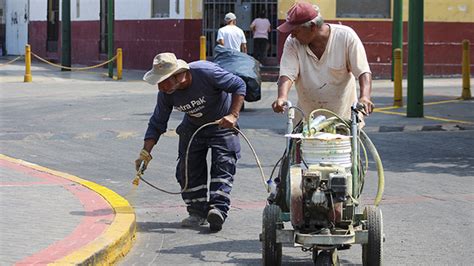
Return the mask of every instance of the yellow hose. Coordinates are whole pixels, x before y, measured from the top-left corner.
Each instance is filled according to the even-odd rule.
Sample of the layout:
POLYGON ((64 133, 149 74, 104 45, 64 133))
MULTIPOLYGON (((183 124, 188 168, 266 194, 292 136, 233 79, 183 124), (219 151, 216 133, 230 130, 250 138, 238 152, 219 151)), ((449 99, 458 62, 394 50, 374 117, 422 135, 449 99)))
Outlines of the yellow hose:
POLYGON ((376 164, 378 176, 378 188, 374 203, 375 207, 376 205, 377 207, 382 199, 382 197, 384 189, 384 172, 382 162, 377 150, 376 149, 374 145, 370 139, 363 130, 360 130, 360 134, 362 141, 366 143, 367 148, 370 152, 376 164))

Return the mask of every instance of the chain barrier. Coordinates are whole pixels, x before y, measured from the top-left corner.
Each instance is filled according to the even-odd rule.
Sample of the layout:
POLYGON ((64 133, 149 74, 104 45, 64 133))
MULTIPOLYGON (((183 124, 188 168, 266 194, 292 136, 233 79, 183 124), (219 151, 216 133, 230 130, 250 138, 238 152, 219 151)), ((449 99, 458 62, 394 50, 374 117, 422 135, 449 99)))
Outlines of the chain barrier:
POLYGON ((19 56, 12 60, 5 63, 0 64, 0 67, 3 66, 13 63, 18 60, 24 57, 22 54, 21 56, 19 56))
POLYGON ((45 59, 44 59, 32 52, 31 53, 32 55, 39 60, 52 66, 59 67, 57 68, 62 68, 70 70, 79 70, 77 71, 83 70, 87 70, 100 67, 109 63, 113 61, 117 58, 117 55, 116 55, 112 58, 111 59, 99 64, 91 66, 85 67, 70 67, 64 66, 57 64, 51 62, 45 59))

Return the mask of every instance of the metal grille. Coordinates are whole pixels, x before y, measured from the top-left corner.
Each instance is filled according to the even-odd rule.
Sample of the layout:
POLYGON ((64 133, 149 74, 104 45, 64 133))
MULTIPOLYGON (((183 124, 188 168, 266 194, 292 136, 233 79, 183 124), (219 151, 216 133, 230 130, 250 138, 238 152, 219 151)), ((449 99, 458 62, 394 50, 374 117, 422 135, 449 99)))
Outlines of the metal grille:
POLYGON ((224 17, 226 13, 231 12, 235 13, 237 18, 237 24, 244 32, 247 38, 248 53, 253 54, 253 45, 252 34, 250 29, 250 25, 253 19, 257 18, 261 10, 265 10, 272 27, 272 30, 269 34, 269 39, 270 47, 267 56, 270 58, 277 58, 277 33, 276 26, 278 25, 277 14, 277 0, 204 0, 203 3, 203 35, 206 36, 206 49, 207 57, 213 57, 213 48, 215 47, 216 43, 217 32, 219 28, 225 26, 224 17))

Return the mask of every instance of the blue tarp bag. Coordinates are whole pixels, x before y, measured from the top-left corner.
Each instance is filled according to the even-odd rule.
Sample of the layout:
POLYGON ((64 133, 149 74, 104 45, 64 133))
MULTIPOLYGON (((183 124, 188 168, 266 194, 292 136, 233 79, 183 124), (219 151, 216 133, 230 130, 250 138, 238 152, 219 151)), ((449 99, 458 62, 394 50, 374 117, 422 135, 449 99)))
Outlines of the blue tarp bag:
POLYGON ((261 86, 260 63, 252 57, 246 54, 232 49, 226 48, 221 45, 217 45, 214 49, 214 62, 224 69, 238 76, 243 79, 246 84, 246 92, 245 101, 249 102, 253 102, 257 101, 261 99, 261 86))

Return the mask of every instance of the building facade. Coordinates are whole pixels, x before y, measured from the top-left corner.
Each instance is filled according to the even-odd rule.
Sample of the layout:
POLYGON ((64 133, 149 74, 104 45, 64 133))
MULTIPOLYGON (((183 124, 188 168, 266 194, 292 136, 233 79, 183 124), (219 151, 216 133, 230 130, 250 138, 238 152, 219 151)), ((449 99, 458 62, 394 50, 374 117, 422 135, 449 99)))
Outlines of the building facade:
MULTIPOLYGON (((234 12, 237 17, 237 24, 246 32, 250 55, 252 51, 252 38, 249 27, 251 22, 261 10, 265 10, 273 27, 270 37, 270 47, 266 64, 278 66, 284 41, 287 36, 278 33, 275 28, 285 20, 286 12, 295 1, 291 0, 114 0, 114 48, 123 48, 124 68, 135 69, 148 69, 155 54, 166 51, 173 52, 186 61, 199 60, 200 44, 199 39, 201 35, 206 36, 207 58, 211 60, 217 31, 223 24, 223 18, 226 12, 234 12)), ((425 75, 437 76, 461 74, 461 41, 467 39, 471 41, 471 50, 474 46, 474 2, 470 0, 424 0, 424 46, 425 75)), ((29 43, 35 53, 50 60, 60 61, 61 51, 61 0, 0 0, 0 35, 3 51, 9 54, 23 54, 24 44, 29 43)), ((319 6, 326 22, 348 25, 358 33, 365 46, 372 70, 375 77, 389 77, 391 72, 392 42, 392 18, 393 2, 403 0, 311 0, 319 6)), ((107 5, 110 0, 71 0, 72 63, 90 65, 104 61, 107 57, 107 40, 110 36, 107 30, 107 5)), ((403 5, 404 35, 404 62, 407 62, 408 51, 407 32, 408 10, 409 0, 404 0, 403 5)), ((474 62, 474 53, 471 51, 471 62, 474 62)))

